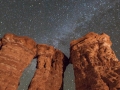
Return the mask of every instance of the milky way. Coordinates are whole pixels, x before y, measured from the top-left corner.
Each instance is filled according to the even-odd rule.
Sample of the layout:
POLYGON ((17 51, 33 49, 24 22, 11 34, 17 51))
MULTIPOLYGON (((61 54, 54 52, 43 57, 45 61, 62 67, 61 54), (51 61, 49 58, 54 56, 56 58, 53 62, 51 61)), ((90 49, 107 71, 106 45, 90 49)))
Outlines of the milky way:
MULTIPOLYGON (((28 36, 32 38, 38 43, 43 43, 51 45, 65 53, 65 55, 69 57, 69 47, 70 41, 81 37, 91 31, 98 33, 104 33, 109 34, 113 43, 112 49, 113 48, 118 58, 120 59, 120 54, 119 56, 120 50, 120 0, 0 0, 0 36, 2 37, 4 34, 9 32, 18 35, 24 36, 28 36)), ((65 73, 64 84, 64 90, 75 90, 74 87, 74 76, 72 68, 72 65, 69 65, 65 73)), ((35 61, 33 61, 32 64, 29 69, 25 70, 30 74, 32 73, 35 71, 30 71, 32 69, 31 68, 35 69, 35 61)), ((21 85, 20 90, 25 90, 28 84, 25 84, 25 82, 21 85)), ((32 77, 29 75, 25 74, 21 79, 26 78, 23 80, 29 81, 26 77, 32 77)))

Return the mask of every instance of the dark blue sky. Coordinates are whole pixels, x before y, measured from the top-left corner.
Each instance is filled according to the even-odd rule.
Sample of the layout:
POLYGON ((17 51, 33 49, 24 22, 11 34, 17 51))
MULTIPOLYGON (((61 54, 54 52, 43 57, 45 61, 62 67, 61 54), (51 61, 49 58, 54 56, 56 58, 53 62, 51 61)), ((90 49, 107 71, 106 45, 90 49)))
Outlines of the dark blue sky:
MULTIPOLYGON (((81 37, 89 32, 93 31, 97 33, 104 33, 109 34, 113 43, 112 49, 113 48, 118 58, 120 59, 120 30, 120 0, 0 0, 0 35, 1 37, 6 33, 10 32, 15 34, 24 36, 28 36, 32 38, 38 43, 45 43, 53 46, 59 49, 69 57, 69 45, 70 41, 81 37)), ((65 79, 64 90, 74 90, 74 78, 72 67, 73 66, 69 65, 66 72, 64 73, 66 74, 65 79)))

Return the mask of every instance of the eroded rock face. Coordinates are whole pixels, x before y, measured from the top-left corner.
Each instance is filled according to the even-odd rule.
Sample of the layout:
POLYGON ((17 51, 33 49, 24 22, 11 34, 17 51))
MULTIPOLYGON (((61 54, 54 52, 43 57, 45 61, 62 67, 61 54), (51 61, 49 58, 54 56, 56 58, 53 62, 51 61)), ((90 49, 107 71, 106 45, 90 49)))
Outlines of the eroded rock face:
POLYGON ((69 61, 68 60, 64 54, 60 51, 51 46, 49 46, 44 44, 41 44, 37 45, 37 50, 38 60, 37 69, 33 78, 31 82, 28 90, 61 90, 64 88, 62 87, 63 81, 63 73, 65 69, 68 64, 69 61))
POLYGON ((76 90, 120 90, 120 60, 119 62, 115 55, 115 54, 111 48, 112 42, 111 44, 110 38, 109 36, 103 33, 104 34, 99 35, 95 33, 92 32, 88 34, 84 36, 84 37, 77 40, 72 41, 70 45, 71 45, 70 52, 70 59, 72 63, 74 68, 75 78, 76 90))
POLYGON ((0 44, 1 48, 0 53, 0 90, 17 90, 19 84, 19 80, 21 76, 24 69, 29 65, 31 61, 36 55, 36 44, 31 38, 25 37, 20 37, 13 34, 7 34, 1 39, 0 44))
POLYGON ((17 90, 22 73, 27 66, 32 62, 30 61, 34 59, 33 58, 37 56, 38 61, 37 59, 38 64, 37 65, 37 69, 35 74, 30 84, 29 89, 30 90, 62 90, 63 88, 63 77, 64 77, 63 73, 65 70, 65 69, 69 62, 68 58, 60 51, 55 49, 54 47, 50 46, 44 44, 38 45, 31 39, 27 37, 20 37, 13 34, 7 34, 1 39, 0 40, 0 78, 0 90, 17 90))

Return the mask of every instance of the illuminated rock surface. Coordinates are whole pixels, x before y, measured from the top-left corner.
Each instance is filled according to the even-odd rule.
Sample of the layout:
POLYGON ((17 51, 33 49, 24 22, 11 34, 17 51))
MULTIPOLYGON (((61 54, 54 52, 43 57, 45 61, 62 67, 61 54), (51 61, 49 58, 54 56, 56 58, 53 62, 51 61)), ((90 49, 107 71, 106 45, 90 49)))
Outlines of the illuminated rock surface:
POLYGON ((44 44, 38 45, 31 39, 27 37, 20 37, 13 34, 6 34, 0 41, 0 48, 1 46, 0 55, 0 90, 17 90, 19 85, 20 79, 21 76, 26 67, 30 64, 34 57, 37 57, 37 66, 35 74, 30 84, 29 89, 30 90, 62 90, 63 88, 63 81, 64 73, 65 69, 69 62, 68 58, 60 51, 55 49, 54 47, 50 46, 44 44))
POLYGON ((63 73, 65 69, 68 64, 69 63, 67 58, 66 57, 61 51, 54 49, 54 47, 43 44, 41 44, 37 46, 37 52, 38 56, 37 69, 33 78, 30 85, 29 90, 63 90, 63 74, 65 73, 63 73))
POLYGON ((1 43, 0 58, 0 90, 17 90, 19 83, 20 78, 24 69, 28 66, 33 58, 34 56, 35 58, 36 52, 36 43, 31 39, 27 37, 19 37, 13 34, 6 34, 2 39, 0 45, 1 43))
POLYGON ((110 38, 108 35, 104 34, 105 33, 99 35, 95 33, 90 33, 81 38, 76 40, 73 40, 70 44, 70 60, 73 65, 74 69, 75 78, 76 90, 120 90, 120 62, 116 57, 112 49, 111 48, 112 42, 111 44, 110 38))
MULTIPOLYGON (((35 73, 33 78, 29 86, 28 90, 63 90, 63 82, 64 72, 69 62, 68 58, 60 51, 51 46, 43 44, 36 44, 31 38, 27 37, 23 37, 17 36, 13 34, 6 34, 0 41, 0 90, 17 90, 19 85, 20 78, 22 74, 26 67, 30 64, 34 57, 37 57, 37 65, 35 73)), ((120 63, 111 48, 112 44, 108 35, 104 34, 99 35, 95 33, 90 33, 85 36, 84 37, 77 40, 73 40, 70 45, 70 60, 73 65, 74 69, 75 77, 76 90, 120 90, 120 63)))

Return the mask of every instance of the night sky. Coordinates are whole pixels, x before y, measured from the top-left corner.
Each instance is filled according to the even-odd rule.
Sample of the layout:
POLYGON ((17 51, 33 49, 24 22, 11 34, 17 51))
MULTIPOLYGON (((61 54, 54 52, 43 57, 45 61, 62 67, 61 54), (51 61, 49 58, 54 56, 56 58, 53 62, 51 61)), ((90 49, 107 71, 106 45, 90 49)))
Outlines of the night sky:
MULTIPOLYGON (((17 35, 26 36, 28 36, 32 38, 38 43, 42 43, 51 45, 58 49, 60 49, 65 55, 69 57, 69 49, 70 41, 81 37, 91 31, 98 33, 104 33, 109 34, 113 43, 112 47, 120 61, 120 8, 120 0, 0 0, 0 37, 1 37, 6 33, 13 33, 17 35)), ((75 90, 74 83, 74 76, 73 72, 72 65, 69 65, 65 73, 64 84, 64 90, 75 90)), ((28 84, 25 82, 29 82, 30 77, 32 77, 35 68, 36 62, 34 59, 32 63, 29 67, 29 69, 26 69, 26 72, 22 78, 21 77, 22 82, 20 88, 19 86, 19 90, 26 90, 28 84)))

